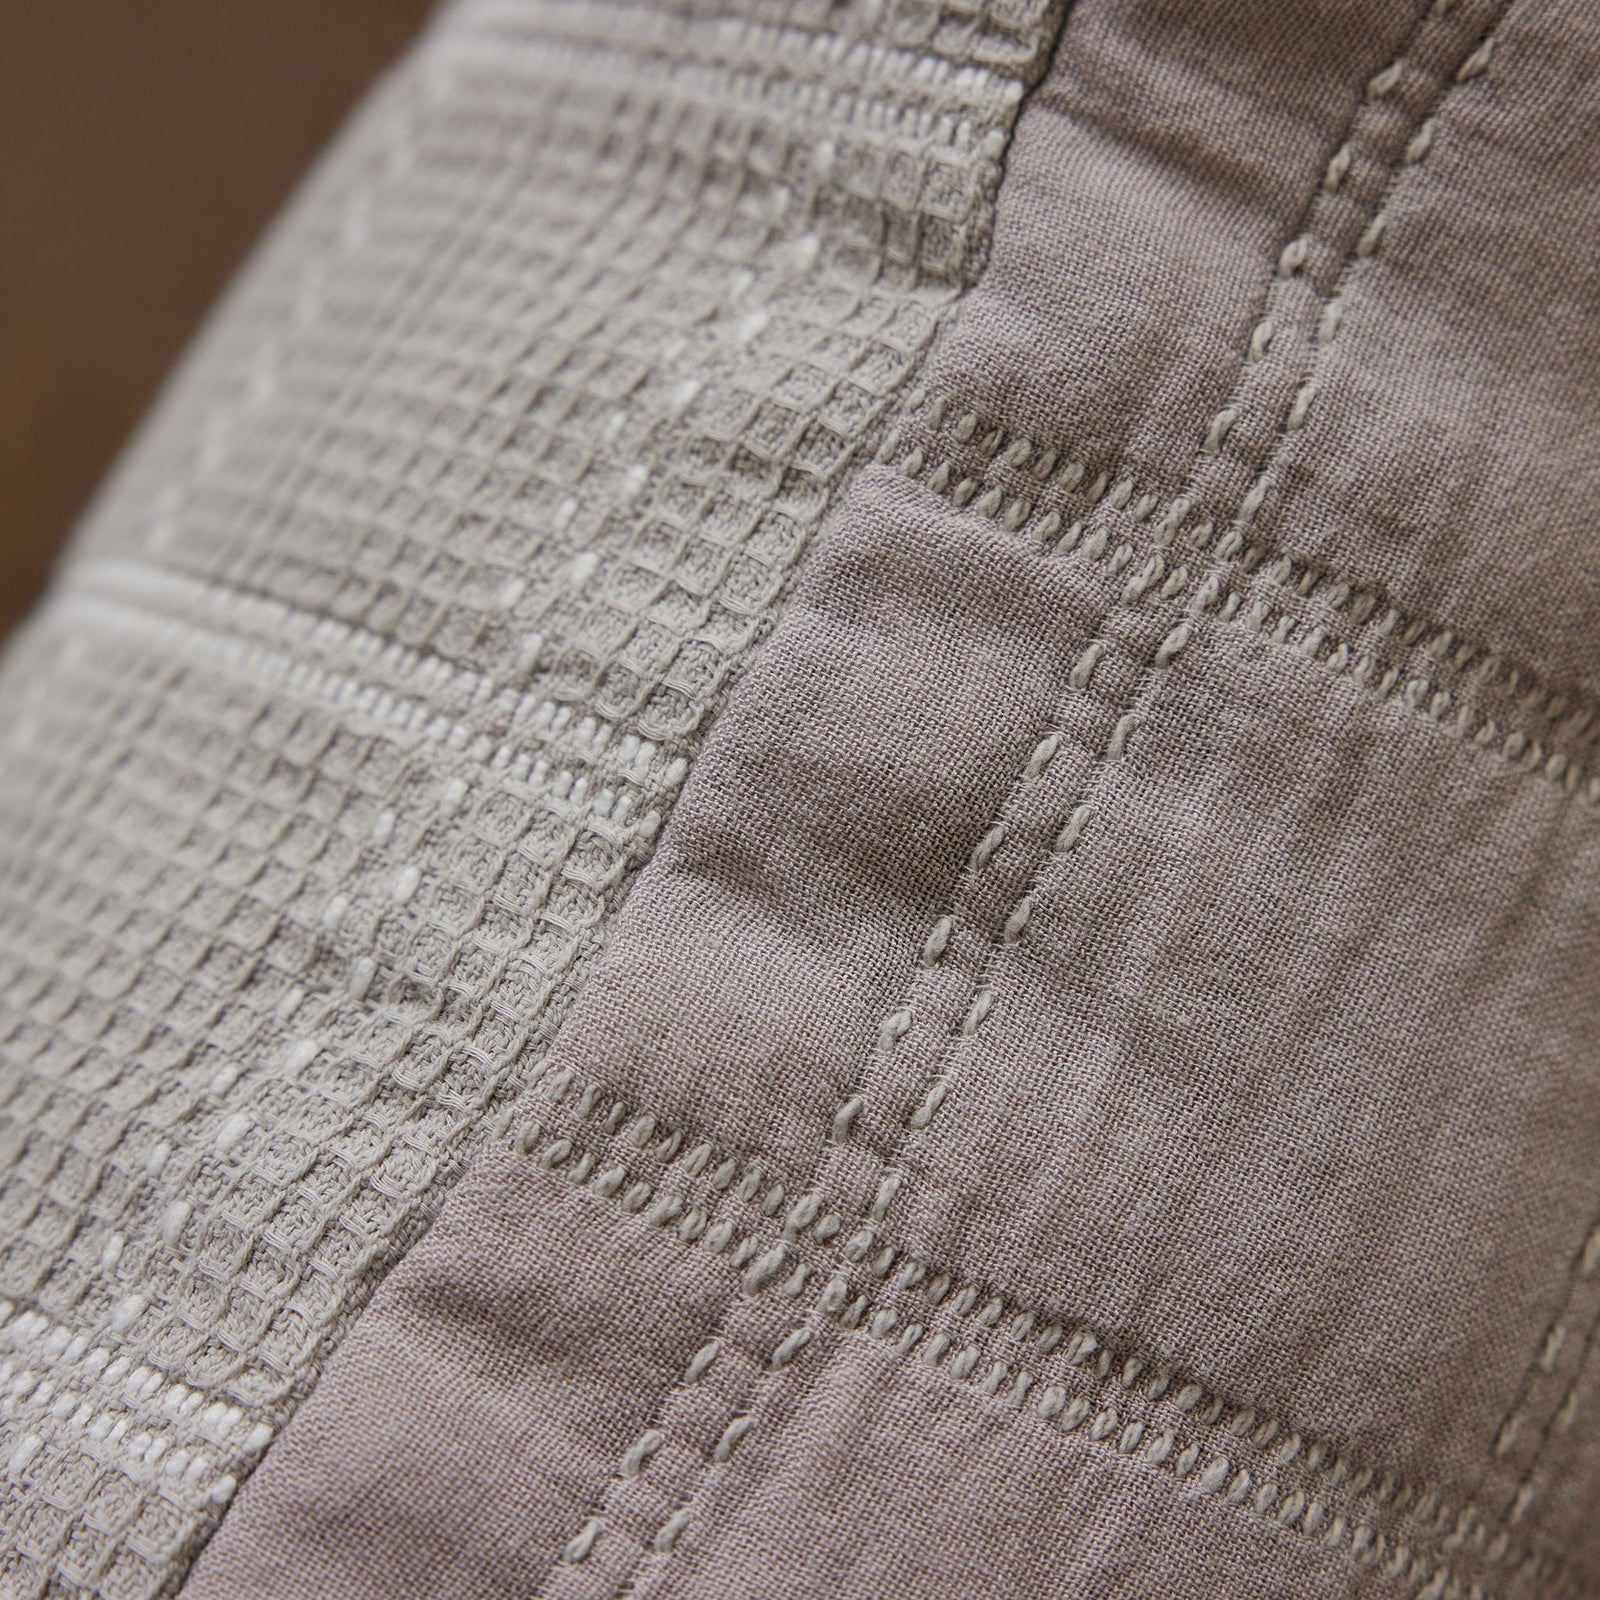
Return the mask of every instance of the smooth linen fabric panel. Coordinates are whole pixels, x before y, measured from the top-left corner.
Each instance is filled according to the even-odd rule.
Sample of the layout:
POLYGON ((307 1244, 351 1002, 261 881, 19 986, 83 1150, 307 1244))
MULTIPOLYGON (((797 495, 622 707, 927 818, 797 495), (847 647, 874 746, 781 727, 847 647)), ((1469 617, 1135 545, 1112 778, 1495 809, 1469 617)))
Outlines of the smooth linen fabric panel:
MULTIPOLYGON (((1506 323, 1579 314, 1591 260, 1580 208, 1563 221, 1524 159, 1588 92, 1525 41, 1558 33, 1581 55, 1592 24, 1581 8, 1478 3, 1168 12, 1123 0, 1085 1, 1071 12, 1009 152, 989 267, 930 362, 920 403, 855 479, 783 620, 718 723, 608 951, 507 1132, 457 1188, 437 1229, 389 1279, 195 1571, 193 1595, 380 1594, 421 1582, 399 1539, 353 1552, 340 1530, 433 1521, 432 1470, 490 1545, 507 1501, 567 1512, 563 1538, 506 1556, 489 1593, 627 1594, 1588 1595, 1600 1586, 1591 1401, 1600 1286, 1595 964, 1600 779, 1582 636, 1546 629, 1527 657, 1507 655, 1522 592, 1486 576, 1541 545, 1540 515, 1445 518, 1477 480, 1452 442, 1475 429, 1489 393, 1430 386, 1437 346, 1396 336, 1437 316, 1443 275, 1405 271, 1411 196, 1468 216, 1457 139, 1470 141, 1505 214, 1541 219, 1539 248, 1447 286, 1466 343, 1490 350, 1506 323), (1460 616, 1351 511, 1350 571, 1301 543, 1276 474, 1291 459, 1304 496, 1399 471, 1440 486, 1425 529, 1472 595, 1460 616), (509 1448, 458 1370, 562 1318, 559 1288, 484 1316, 482 1284, 551 1283, 553 1255, 585 1310, 610 1297, 610 1326, 521 1364, 531 1402, 574 1429, 559 1493, 531 1444, 509 1448), (1390 408, 1355 437, 1320 385, 1340 359, 1390 408), (626 1369, 637 1378, 607 1411, 589 1378, 626 1369), (435 1420, 471 1405, 443 1452, 426 1443, 435 1420), (1382 284, 1395 320, 1363 325, 1382 284)), ((1592 405, 1599 373, 1566 349, 1491 398, 1539 430, 1553 390, 1592 405)), ((1550 439, 1579 478, 1581 430, 1550 439)))

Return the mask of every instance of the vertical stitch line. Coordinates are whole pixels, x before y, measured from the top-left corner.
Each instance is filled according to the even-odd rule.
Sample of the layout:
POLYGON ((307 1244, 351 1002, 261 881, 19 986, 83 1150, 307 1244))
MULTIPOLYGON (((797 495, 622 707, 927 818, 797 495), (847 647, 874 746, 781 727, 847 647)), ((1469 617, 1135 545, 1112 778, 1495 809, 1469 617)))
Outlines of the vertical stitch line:
MULTIPOLYGON (((1085 794, 1090 791, 1109 767, 1122 759, 1127 741, 1133 727, 1132 710, 1148 689, 1152 671, 1164 667, 1188 643, 1192 625, 1183 623, 1164 638, 1144 670, 1136 678, 1122 713, 1113 728, 1106 746, 1085 782, 1085 794)), ((991 941, 975 989, 974 997, 959 1037, 971 1037, 980 1028, 992 1002, 984 976, 1002 956, 1007 941, 1004 937, 991 941)), ((771 1357, 770 1371, 781 1370, 812 1338, 810 1323, 817 1313, 813 1308, 806 1320, 782 1341, 771 1357)), ((1237 417, 1237 409, 1224 408, 1213 420, 1202 450, 1219 451, 1237 417)), ((902 1180, 900 1174, 889 1172, 885 1176, 872 1210, 874 1220, 880 1220, 887 1211, 902 1180)), ((999 838, 994 829, 974 849, 968 871, 975 874, 984 870, 998 848, 999 838)), ((861 1107, 861 1096, 857 1094, 850 1097, 833 1116, 833 1129, 848 1137, 850 1129, 861 1107)), ((1355 256, 1360 259, 1371 254, 1381 238, 1382 222, 1381 212, 1369 224, 1356 248, 1355 256)), ((1284 249, 1279 266, 1286 271, 1297 271, 1304 261, 1307 248, 1302 240, 1292 239, 1284 249)), ((1119 484, 1103 504, 1109 509, 1117 509, 1126 504, 1132 494, 1132 484, 1129 480, 1119 484)), ((1298 407, 1302 422, 1314 392, 1314 386, 1308 380, 1297 393, 1291 416, 1298 407)), ((697 1477, 689 1498, 674 1515, 674 1521, 679 1518, 687 1519, 693 1501, 697 1498, 704 1476, 703 1470, 697 1477)), ((977 487, 971 480, 964 480, 953 493, 956 503, 963 506, 971 499, 977 487)), ((1391 69, 1397 71, 1399 63, 1411 49, 1419 32, 1434 13, 1428 12, 1419 22, 1391 69)), ((890 1046, 904 1029, 899 1025, 900 1013, 895 1013, 884 1025, 884 1036, 890 1046)), ((713 1454, 713 1459, 726 1460, 726 1454, 718 1454, 729 1446, 728 1435, 741 1420, 748 1426, 754 1418, 736 1418, 713 1454)), ((648 1551, 642 1550, 633 1562, 624 1585, 630 1590, 648 1551)), ((1242 1499, 1249 1486, 1249 1474, 1241 1473, 1234 1492, 1230 1490, 1230 1498, 1242 1499)), ((996 495, 991 505, 986 495, 975 508, 985 515, 993 515, 1001 503, 996 495)), ((1092 657, 1086 664, 1081 661, 1075 672, 1081 672, 1084 688, 1092 676, 1095 661, 1092 657)), ((1331 317, 1332 322, 1328 335, 1330 341, 1337 328, 1338 315, 1325 307, 1323 314, 1325 322, 1331 317)), ((718 1322, 719 1331, 726 1323, 727 1318, 737 1301, 731 1299, 718 1322)), ((906 469, 913 477, 921 469, 920 450, 914 454, 919 458, 915 468, 907 460, 906 469)), ((1012 796, 1021 785, 1031 781, 1029 772, 1025 772, 1012 787, 1012 796)), ((1257 324, 1257 335, 1252 338, 1252 351, 1263 330, 1263 324, 1270 322, 1268 317, 1257 324)), ((1035 878, 1052 857, 1046 851, 1035 871, 1035 878)), ((645 1440, 640 1440, 624 1458, 627 1462, 639 1451, 645 1440)), ((1479 47, 1483 62, 1487 61, 1487 41, 1479 47)), ((938 935, 938 926, 928 937, 928 944, 932 945, 938 935)), ((816 1174, 820 1177, 827 1159, 825 1154, 816 1174)), ((1275 445, 1269 464, 1275 462, 1279 446, 1275 445)), ((675 1385, 664 1403, 668 1403, 679 1387, 675 1385)), ((1497 14, 1492 14, 1485 27, 1492 27, 1497 14)), ((667 1547, 669 1551, 677 1543, 675 1533, 667 1547)), ((777 1256, 780 1267, 782 1246, 771 1254, 777 1256)), ((1462 81, 1463 66, 1456 75, 1456 81, 1462 81)), ((1263 349, 1270 336, 1269 331, 1261 341, 1263 349)), ((1140 511, 1147 514, 1150 508, 1141 503, 1140 511)), ((870 1080, 870 1066, 862 1087, 870 1080)), ((757 1389, 764 1384, 765 1379, 757 1379, 757 1389)), ((950 1047, 940 1051, 941 1061, 950 1047)), ((897 1144, 896 1149, 903 1148, 904 1137, 897 1144)), ((1114 1417, 1106 1425, 1107 1429, 1114 1425, 1114 1417)), ((1390 182, 1396 167, 1391 166, 1390 182)), ((747 1278, 747 1292, 752 1288, 747 1278)), ((592 1526, 586 1523, 584 1533, 592 1526)), ((1195 465, 1201 460, 1197 454, 1195 465)), ((1007 928, 1011 927, 1012 921, 1008 920, 1007 928)), ((659 1541, 653 1547, 660 1549, 659 1541)), ((585 1536, 580 1532, 579 1541, 585 1536)), ((1347 255, 1346 269, 1350 259, 1347 255)))
MULTIPOLYGON (((694 1478, 689 1495, 648 1544, 636 1553, 621 1584, 629 1594, 652 1551, 668 1560, 690 1518, 711 1464, 725 1462, 746 1432, 755 1424, 755 1417, 747 1412, 735 1416, 694 1478)), ((993 112, 995 125, 983 143, 984 155, 997 160, 1004 148, 993 148, 994 137, 1010 134, 1024 90, 1021 80, 998 80, 993 112)), ((770 1354, 768 1372, 757 1378, 750 1403, 762 1392, 770 1375, 787 1367, 810 1341, 818 1311, 813 1307, 799 1326, 791 1330, 770 1354)), ((754 1294, 781 1270, 784 1252, 781 1244, 753 1267, 742 1282, 745 1295, 754 1294)), ((567 1548, 569 1558, 574 1548, 581 1548, 579 1559, 585 1558, 604 1525, 603 1516, 592 1517, 567 1548)), ((665 1436, 654 1428, 623 1457, 626 1464, 637 1457, 640 1471, 665 1436)), ((848 1138, 850 1125, 860 1108, 859 1100, 853 1107, 849 1101, 834 1114, 833 1130, 848 1138)), ((711 1344, 721 1348, 721 1336, 741 1298, 731 1295, 716 1320, 711 1344)), ((682 1377, 669 1388, 657 1411, 657 1421, 664 1420, 674 1398, 682 1391, 686 1378, 682 1377)), ((539 1587, 544 1596, 561 1566, 556 1564, 539 1587)), ((827 1162, 826 1149, 815 1173, 820 1176, 827 1162)), ((557 1141, 568 1146, 559 1159, 564 1160, 571 1148, 569 1141, 557 1141)), ((803 1271, 796 1276, 797 1289, 804 1284, 803 1271)), ((648 1196, 649 1185, 635 1185, 648 1196)), ((895 1021, 892 1017, 886 1025, 892 1032, 895 1021)), ((840 1320, 850 1317, 847 1309, 840 1320)))
MULTIPOLYGON (((1550 1371, 1558 1358, 1562 1335, 1583 1281, 1600 1275, 1600 1215, 1596 1215, 1570 1262, 1565 1296, 1537 1351, 1524 1370, 1513 1399, 1502 1418, 1471 1498, 1482 1498, 1499 1457, 1510 1453, 1525 1422, 1530 1397, 1539 1387, 1538 1371, 1545 1353, 1550 1351, 1550 1371)), ((1513 1523, 1520 1523, 1535 1496, 1544 1458, 1563 1411, 1576 1404, 1577 1395, 1600 1340, 1600 1302, 1589 1319, 1582 1349, 1570 1379, 1543 1409, 1538 1437, 1527 1462, 1517 1476, 1517 1485, 1503 1514, 1513 1523)))

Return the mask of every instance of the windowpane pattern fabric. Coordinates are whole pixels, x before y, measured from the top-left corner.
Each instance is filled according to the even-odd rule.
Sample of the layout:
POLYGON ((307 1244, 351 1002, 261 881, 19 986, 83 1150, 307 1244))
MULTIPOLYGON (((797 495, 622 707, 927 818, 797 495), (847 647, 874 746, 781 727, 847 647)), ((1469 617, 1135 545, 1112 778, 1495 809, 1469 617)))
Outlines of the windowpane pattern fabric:
POLYGON ((988 264, 929 358, 922 392, 820 534, 794 599, 722 713, 596 970, 513 1113, 362 1318, 195 1568, 190 1596, 671 1596, 1528 1597, 1600 1592, 1597 892, 1593 434, 1600 330, 1593 260, 1600 28, 1588 7, 1488 0, 1295 6, 1078 0, 1008 150, 988 264))
POLYGON ((1600 1117, 1595 582, 1600 22, 1576 0, 1079 1, 1069 10, 897 3, 721 10, 480 1, 450 11, 329 160, 234 296, 85 530, 55 596, 6 664, 8 1181, 4 1194, 6 1579, 19 1593, 183 1593, 186 1600, 705 1600, 734 1595, 1537 1600, 1600 1593, 1600 1117))
POLYGON ((534 1076, 731 683, 780 611, 795 568, 855 463, 877 452, 987 254, 1003 145, 1057 19, 1046 5, 790 4, 644 6, 517 0, 450 8, 355 119, 220 311, 90 517, 48 603, 10 650, 0 683, 0 1093, 5 1116, 0 1242, 0 1595, 136 1597, 174 1593, 196 1551, 390 1267, 424 1230, 448 1188, 534 1076))

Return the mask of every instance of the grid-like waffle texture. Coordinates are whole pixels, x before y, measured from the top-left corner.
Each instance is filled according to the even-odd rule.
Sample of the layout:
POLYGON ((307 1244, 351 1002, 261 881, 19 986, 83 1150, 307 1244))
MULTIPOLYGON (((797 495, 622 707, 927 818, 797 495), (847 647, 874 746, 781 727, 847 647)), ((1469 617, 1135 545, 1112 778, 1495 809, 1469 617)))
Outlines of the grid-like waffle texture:
POLYGON ((1049 2, 906 3, 621 6, 582 0, 477 1, 449 12, 361 113, 235 289, 90 518, 52 598, 13 647, 0 680, 0 1562, 0 1596, 166 1594, 389 1265, 427 1225, 454 1173, 513 1102, 559 1023, 733 676, 773 620, 795 566, 854 462, 892 444, 893 416, 984 257, 1004 138, 1054 22, 1049 2))

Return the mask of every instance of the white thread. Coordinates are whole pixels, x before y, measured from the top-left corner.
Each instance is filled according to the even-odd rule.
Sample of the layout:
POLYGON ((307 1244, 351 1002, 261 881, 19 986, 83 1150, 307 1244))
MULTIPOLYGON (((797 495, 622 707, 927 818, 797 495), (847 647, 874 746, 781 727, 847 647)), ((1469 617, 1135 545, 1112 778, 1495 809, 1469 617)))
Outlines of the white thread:
POLYGON ((1029 922, 1032 911, 1032 899, 1030 895, 1024 894, 1006 921, 1002 934, 1002 942, 1006 945, 1014 945, 1019 941, 1029 922))
POLYGON ((118 1300, 112 1309, 109 1321, 112 1331, 119 1333, 126 1332, 139 1318, 147 1308, 148 1302, 144 1296, 137 1294, 130 1294, 118 1300))
POLYGON ((1302 235, 1291 241, 1283 248, 1279 260, 1279 271, 1284 276, 1291 276, 1305 265, 1309 256, 1309 241, 1302 235))
POLYGON ((1034 779, 1052 762, 1060 747, 1061 737, 1058 733, 1052 732, 1044 737, 1035 748, 1025 770, 1025 778, 1034 779))
POLYGON ((1464 83, 1481 74, 1487 69, 1492 55, 1494 41, 1492 35, 1483 41, 1461 64, 1456 71, 1455 78, 1458 83, 1464 83))
POLYGON ((1180 527, 1192 508, 1192 501, 1189 496, 1179 495, 1170 504, 1167 511, 1156 528, 1154 536, 1158 545, 1164 547, 1168 545, 1175 539, 1180 527))
POLYGON ((701 390, 702 386, 699 380, 694 378, 685 378, 675 385, 671 393, 667 409, 668 416, 673 420, 681 420, 701 390))
POLYGON ((902 1176, 891 1172, 881 1181, 870 1210, 871 1219, 875 1221, 883 1220, 902 1184, 902 1176))
POLYGON ((1555 1415, 1552 1425, 1556 1432, 1564 1433, 1570 1430, 1578 1412, 1580 1399, 1578 1388, 1574 1386, 1568 1392, 1562 1404, 1555 1415))
POLYGON ((1380 211, 1370 222, 1358 241, 1355 252, 1357 258, 1363 260, 1369 259, 1379 249, 1387 223, 1384 216, 1380 211))
POLYGON ((1074 809, 1055 841, 1054 848, 1057 853, 1065 853, 1076 846, 1092 814, 1092 807, 1087 803, 1082 803, 1074 809))
POLYGON ((160 1235, 163 1243, 170 1247, 176 1246, 192 1213, 191 1203, 184 1201, 177 1201, 168 1207, 163 1217, 160 1229, 160 1235))
POLYGON ((393 899, 400 904, 405 904, 412 898, 419 886, 421 876, 419 868, 413 864, 409 864, 400 870, 393 881, 391 892, 393 899))
POLYGON ((921 953, 922 964, 927 967, 935 966, 942 958, 947 948, 953 928, 953 918, 947 915, 939 918, 928 935, 921 953))
POLYGON ((726 1462, 742 1439, 754 1425, 755 1419, 750 1416, 740 1416, 735 1418, 728 1424, 713 1451, 713 1460, 719 1463, 726 1462))
POLYGON ((985 987, 977 990, 961 1024, 960 1031, 963 1036, 970 1037, 978 1032, 989 1014, 993 1004, 993 996, 990 990, 985 987))
POLYGON ((843 1276, 835 1274, 824 1287, 818 1299, 818 1306, 825 1314, 834 1315, 841 1311, 849 1301, 849 1284, 843 1276))
POLYGON ((843 1144, 849 1140, 852 1127, 864 1104, 862 1097, 858 1095, 850 1098, 843 1103, 834 1114, 831 1131, 834 1142, 843 1144))
POLYGON ((665 1440, 665 1435, 659 1430, 652 1429, 647 1431, 621 1456, 617 1471, 620 1478, 629 1479, 639 1476, 650 1459, 659 1449, 665 1440))
POLYGON ((1580 1274, 1584 1277, 1590 1277, 1600 1270, 1600 1225, 1597 1225, 1590 1234, 1583 1249, 1579 1265, 1580 1274))
POLYGON ((584 1561, 590 1553, 604 1525, 602 1519, 596 1517, 588 1520, 576 1536, 567 1544, 563 1553, 565 1562, 576 1563, 584 1561))
POLYGON ((1006 834, 1005 823, 996 823, 972 850, 969 864, 972 871, 980 871, 987 866, 1004 841, 1006 834))
POLYGON ((219 1127, 214 1139, 215 1147, 219 1152, 224 1153, 233 1148, 254 1126, 253 1118, 246 1112, 236 1112, 225 1119, 219 1127))
POLYGON ((6 1460, 6 1475, 11 1478, 18 1478, 44 1447, 44 1440, 38 1434, 28 1433, 23 1436, 11 1450, 6 1460))
POLYGON ((764 308, 758 307, 742 317, 734 327, 734 338, 738 344, 748 344, 758 336, 767 326, 770 321, 770 313, 764 308))
POLYGON ((1129 579, 1123 590, 1123 600, 1125 604, 1132 604, 1138 601, 1151 586, 1164 574, 1165 568, 1159 553, 1154 553, 1138 573, 1129 579))
POLYGON ((1121 759, 1125 752, 1127 740, 1138 725, 1136 715, 1130 712, 1120 717, 1113 729, 1106 748, 1105 756, 1107 761, 1114 762, 1121 759))
POLYGON ((1349 144, 1340 147, 1330 159, 1322 181, 1322 186, 1325 191, 1331 193, 1336 191, 1348 173, 1352 158, 1349 144))
POLYGON ((847 1259, 856 1262, 862 1260, 875 1241, 874 1236, 870 1229, 860 1229, 848 1240, 843 1248, 843 1252, 847 1259))
POLYGON ((1430 118, 1422 123, 1409 141, 1404 154, 1405 161, 1409 164, 1413 164, 1423 159, 1431 149, 1435 138, 1436 128, 1434 120, 1430 118))
POLYGON ((674 1513, 657 1531, 652 1539, 652 1547, 658 1553, 665 1553, 673 1549, 692 1516, 690 1507, 684 1506, 674 1513))
POLYGON ((1538 1358, 1538 1365, 1547 1373, 1553 1371, 1566 1338, 1565 1330, 1560 1324, 1556 1324, 1548 1331, 1538 1358))
POLYGON ((1213 418, 1206 433, 1202 447, 1205 452, 1211 454, 1218 453, 1237 420, 1239 413, 1236 407, 1229 406, 1222 409, 1213 418))
POLYGON ((878 1050, 882 1053, 890 1051, 898 1041, 912 1026, 912 1014, 909 1007, 903 1007, 886 1017, 880 1025, 877 1043, 878 1050))
POLYGON ((1171 630, 1162 641, 1156 652, 1155 664, 1159 666, 1166 665, 1186 646, 1192 635, 1192 624, 1184 621, 1171 630))
POLYGON ((322 1048, 322 1041, 318 1038, 309 1036, 297 1040, 290 1048, 285 1057, 284 1070, 289 1076, 296 1076, 305 1071, 316 1059, 322 1048))
POLYGON ((748 1294, 754 1294, 781 1272, 786 1262, 786 1247, 780 1242, 754 1262, 745 1274, 743 1281, 744 1290, 748 1294))
POLYGON ((908 1119, 908 1126, 919 1129, 927 1126, 948 1094, 948 1084, 943 1080, 937 1080, 928 1090, 922 1102, 911 1114, 908 1119))
POLYGON ((1071 1432, 1078 1428, 1089 1415, 1092 1407, 1082 1396, 1074 1398, 1065 1405, 1060 1414, 1058 1425, 1063 1432, 1071 1432))
POLYGON ((1309 414, 1316 390, 1313 382, 1309 380, 1301 385, 1295 395, 1284 424, 1287 431, 1295 431, 1303 426, 1309 414))
POLYGON ((1369 80, 1367 87, 1367 99, 1376 100, 1388 94, 1399 81, 1403 70, 1401 61, 1397 59, 1369 80))
POLYGON ((801 1326, 790 1332, 773 1351, 770 1360, 771 1370, 778 1370, 788 1365, 800 1351, 810 1342, 811 1334, 807 1327, 801 1326))
POLYGON ((1106 647, 1102 641, 1096 640, 1086 646, 1069 675, 1068 681, 1071 688, 1081 690, 1087 687, 1096 665, 1103 655, 1106 647))

